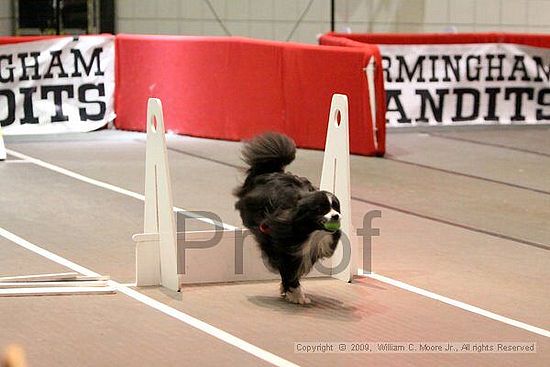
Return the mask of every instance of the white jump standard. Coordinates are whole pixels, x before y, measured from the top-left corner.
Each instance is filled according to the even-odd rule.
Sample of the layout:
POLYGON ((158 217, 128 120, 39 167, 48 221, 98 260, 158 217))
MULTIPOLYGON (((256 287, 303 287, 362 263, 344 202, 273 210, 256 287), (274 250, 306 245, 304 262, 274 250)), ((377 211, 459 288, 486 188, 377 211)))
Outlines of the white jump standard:
MULTIPOLYGON (((173 202, 161 101, 151 97, 148 102, 147 125, 144 233, 133 235, 136 246, 136 286, 161 285, 175 291, 179 290, 182 284, 243 281, 278 279, 280 275, 270 272, 264 265, 259 248, 248 230, 237 228, 232 230, 227 224, 212 222, 215 230, 176 232, 175 217, 173 202), (199 245, 208 243, 209 239, 211 243, 202 247, 199 245)), ((355 233, 352 232, 351 217, 348 107, 347 96, 335 94, 332 99, 328 123, 327 136, 320 189, 334 193, 340 200, 342 216, 341 223, 344 244, 339 244, 333 257, 322 262, 325 269, 332 269, 330 274, 313 270, 309 277, 331 276, 347 282, 352 280, 353 275, 357 274, 355 233)))
POLYGON ((2 129, 0 125, 0 161, 5 160, 7 157, 6 151, 4 143, 2 129))

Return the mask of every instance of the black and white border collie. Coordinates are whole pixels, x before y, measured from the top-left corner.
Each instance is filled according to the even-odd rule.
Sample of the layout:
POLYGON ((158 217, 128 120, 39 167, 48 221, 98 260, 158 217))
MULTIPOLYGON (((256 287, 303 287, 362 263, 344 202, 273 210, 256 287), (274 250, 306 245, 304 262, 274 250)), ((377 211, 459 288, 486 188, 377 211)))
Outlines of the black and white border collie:
POLYGON ((272 269, 282 276, 281 295, 290 302, 300 304, 310 303, 300 284, 300 278, 308 273, 319 259, 332 256, 341 236, 339 228, 340 215, 340 205, 336 196, 326 191, 318 191, 307 178, 297 176, 284 171, 285 167, 295 159, 296 147, 293 141, 287 136, 276 133, 267 133, 257 137, 246 143, 242 151, 242 158, 249 168, 244 183, 235 189, 234 194, 238 199, 235 206, 240 213, 244 226, 252 232, 260 247, 264 258, 272 269))

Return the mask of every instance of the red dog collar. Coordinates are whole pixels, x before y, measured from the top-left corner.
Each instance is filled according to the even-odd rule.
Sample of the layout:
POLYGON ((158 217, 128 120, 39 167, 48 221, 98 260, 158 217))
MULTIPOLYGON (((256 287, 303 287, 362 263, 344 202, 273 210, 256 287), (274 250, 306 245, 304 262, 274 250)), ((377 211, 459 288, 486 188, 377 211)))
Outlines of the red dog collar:
POLYGON ((261 223, 259 227, 260 232, 262 232, 263 234, 270 235, 268 234, 272 231, 271 230, 265 223, 261 223))

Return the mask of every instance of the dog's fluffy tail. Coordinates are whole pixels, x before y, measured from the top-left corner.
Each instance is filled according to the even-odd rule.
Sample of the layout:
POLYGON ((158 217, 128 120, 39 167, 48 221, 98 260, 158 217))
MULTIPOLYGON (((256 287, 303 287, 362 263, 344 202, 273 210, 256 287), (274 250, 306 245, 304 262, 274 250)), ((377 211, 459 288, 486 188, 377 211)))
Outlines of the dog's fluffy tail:
POLYGON ((287 136, 279 133, 270 132, 258 136, 246 143, 242 151, 242 160, 249 166, 248 173, 255 175, 266 173, 279 172, 283 171, 285 166, 291 163, 295 158, 296 150, 296 146, 293 140, 287 136))

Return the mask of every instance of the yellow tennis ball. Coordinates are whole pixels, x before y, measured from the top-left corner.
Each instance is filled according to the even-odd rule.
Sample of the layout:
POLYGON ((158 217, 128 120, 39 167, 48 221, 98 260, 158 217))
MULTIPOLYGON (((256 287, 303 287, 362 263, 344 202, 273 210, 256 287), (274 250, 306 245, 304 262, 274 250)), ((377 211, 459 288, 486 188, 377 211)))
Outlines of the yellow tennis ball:
POLYGON ((335 232, 339 230, 340 228, 340 222, 336 221, 328 221, 324 223, 324 226, 325 230, 332 232, 335 232))

